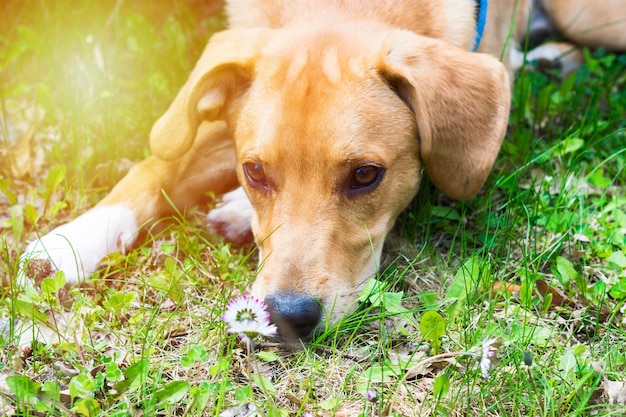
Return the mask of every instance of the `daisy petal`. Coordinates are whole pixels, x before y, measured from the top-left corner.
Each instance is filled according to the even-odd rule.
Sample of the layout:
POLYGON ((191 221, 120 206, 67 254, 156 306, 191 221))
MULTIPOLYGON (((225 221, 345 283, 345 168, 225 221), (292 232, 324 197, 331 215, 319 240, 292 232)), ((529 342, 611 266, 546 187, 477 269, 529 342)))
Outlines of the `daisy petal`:
POLYGON ((227 324, 229 333, 237 333, 244 339, 252 339, 258 336, 271 336, 277 334, 277 326, 269 322, 269 312, 267 312, 265 303, 253 297, 245 295, 242 295, 228 302, 227 308, 222 317, 227 324))

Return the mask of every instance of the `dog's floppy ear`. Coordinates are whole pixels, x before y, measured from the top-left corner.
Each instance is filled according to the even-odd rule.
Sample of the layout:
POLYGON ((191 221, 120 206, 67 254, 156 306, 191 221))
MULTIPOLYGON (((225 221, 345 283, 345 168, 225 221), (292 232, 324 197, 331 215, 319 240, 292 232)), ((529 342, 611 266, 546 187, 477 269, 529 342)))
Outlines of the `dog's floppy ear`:
POLYGON ((192 145, 200 123, 204 120, 215 120, 220 118, 220 114, 229 101, 238 91, 246 86, 253 74, 256 59, 271 34, 271 29, 240 29, 219 32, 212 37, 186 82, 166 112, 154 125, 150 134, 150 143, 153 154, 162 159, 172 160, 182 156, 192 145))
POLYGON ((472 197, 482 186, 492 166, 503 139, 508 121, 510 94, 510 85, 505 68, 498 60, 488 55, 468 52, 442 41, 424 37, 407 31, 395 31, 385 41, 381 52, 378 70, 382 77, 416 115, 420 145, 420 156, 430 178, 439 189, 452 198, 461 199, 472 197))

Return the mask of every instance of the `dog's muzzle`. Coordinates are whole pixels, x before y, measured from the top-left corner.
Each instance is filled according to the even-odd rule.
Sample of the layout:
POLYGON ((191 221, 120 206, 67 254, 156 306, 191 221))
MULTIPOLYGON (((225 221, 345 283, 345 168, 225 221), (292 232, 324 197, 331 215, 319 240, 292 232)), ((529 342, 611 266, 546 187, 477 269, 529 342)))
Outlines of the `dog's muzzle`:
POLYGON ((280 337, 287 340, 294 341, 298 339, 305 340, 309 339, 320 322, 323 315, 323 309, 320 301, 308 295, 292 293, 280 293, 265 297, 265 303, 270 314, 270 321, 278 326, 280 337))

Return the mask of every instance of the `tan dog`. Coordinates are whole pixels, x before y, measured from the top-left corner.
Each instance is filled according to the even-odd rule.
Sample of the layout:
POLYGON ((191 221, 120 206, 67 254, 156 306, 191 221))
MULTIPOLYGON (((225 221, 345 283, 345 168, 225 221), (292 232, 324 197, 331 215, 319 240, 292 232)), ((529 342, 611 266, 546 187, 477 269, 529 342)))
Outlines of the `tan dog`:
MULTIPOLYGON (((395 220, 415 195, 424 171, 438 188, 455 199, 470 198, 481 188, 499 150, 508 120, 510 82, 507 69, 495 56, 471 52, 476 38, 477 4, 472 0, 398 0, 391 3, 361 0, 273 1, 237 1, 227 4, 231 28, 214 36, 169 110, 153 126, 150 141, 154 156, 136 165, 99 205, 71 222, 57 228, 29 245, 23 259, 46 258, 73 283, 93 272, 104 255, 132 246, 142 228, 173 212, 164 194, 179 208, 196 204, 207 191, 222 193, 236 188, 208 218, 213 227, 234 240, 244 239, 251 229, 259 249, 261 268, 250 292, 267 303, 283 337, 308 337, 322 320, 334 321, 351 308, 364 283, 376 273, 384 241, 395 220)), ((492 1, 481 50, 500 55, 514 15, 525 22, 526 8, 513 9, 509 0, 492 1)))

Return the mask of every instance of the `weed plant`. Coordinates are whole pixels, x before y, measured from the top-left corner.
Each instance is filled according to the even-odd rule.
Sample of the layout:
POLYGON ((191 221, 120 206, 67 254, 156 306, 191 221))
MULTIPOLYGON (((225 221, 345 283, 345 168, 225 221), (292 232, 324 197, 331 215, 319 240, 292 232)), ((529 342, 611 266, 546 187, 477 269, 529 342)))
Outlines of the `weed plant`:
POLYGON ((236 247, 207 232, 202 221, 209 207, 192 209, 160 223, 140 246, 125 254, 110 255, 91 281, 78 287, 65 287, 63 274, 48 273, 37 291, 18 291, 14 282, 21 252, 29 241, 95 205, 124 174, 130 165, 149 154, 147 142, 150 127, 168 106, 202 50, 207 36, 221 27, 223 19, 203 5, 171 1, 162 2, 62 1, 31 4, 8 0, 0 17, 0 278, 0 414, 20 416, 222 415, 315 416, 425 415, 448 416, 564 416, 625 414, 626 340, 624 312, 626 297, 626 56, 587 51, 587 64, 569 76, 553 71, 522 70, 515 81, 509 131, 494 170, 479 197, 458 203, 444 198, 426 181, 388 240, 383 268, 362 294, 360 308, 336 324, 328 325, 307 346, 286 346, 268 341, 256 345, 252 375, 244 344, 228 331, 221 318, 226 305, 252 281, 257 260, 253 247, 236 247), (490 362, 486 379, 481 371, 482 343, 496 337, 499 361, 490 362))

